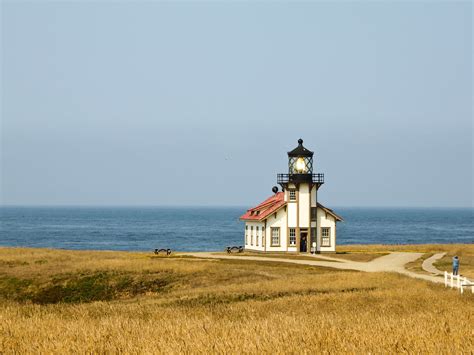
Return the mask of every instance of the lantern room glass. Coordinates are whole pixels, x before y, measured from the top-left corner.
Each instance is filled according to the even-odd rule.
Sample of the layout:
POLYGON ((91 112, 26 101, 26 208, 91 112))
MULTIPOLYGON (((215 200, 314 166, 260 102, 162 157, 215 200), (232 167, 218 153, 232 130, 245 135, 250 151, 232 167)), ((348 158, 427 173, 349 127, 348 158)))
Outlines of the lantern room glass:
POLYGON ((312 157, 306 157, 301 156, 297 157, 289 157, 288 168, 289 166, 289 174, 312 174, 313 168, 313 161, 312 157))

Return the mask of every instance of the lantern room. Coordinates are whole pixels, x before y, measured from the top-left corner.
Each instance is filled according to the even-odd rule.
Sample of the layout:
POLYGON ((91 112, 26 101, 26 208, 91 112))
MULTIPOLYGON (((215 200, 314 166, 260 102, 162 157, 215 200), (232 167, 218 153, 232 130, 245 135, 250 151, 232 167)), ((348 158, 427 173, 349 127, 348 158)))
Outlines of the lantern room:
POLYGON ((298 141, 298 146, 294 149, 288 153, 288 160, 289 174, 312 174, 313 168, 313 155, 314 153, 303 146, 303 140, 300 138, 298 141))
POLYGON ((294 149, 288 152, 288 174, 277 174, 277 181, 282 187, 284 191, 287 187, 287 183, 311 183, 315 185, 319 188, 324 182, 324 174, 319 173, 317 174, 313 173, 314 168, 313 157, 314 153, 303 146, 303 141, 300 137, 298 141, 298 146, 294 149))

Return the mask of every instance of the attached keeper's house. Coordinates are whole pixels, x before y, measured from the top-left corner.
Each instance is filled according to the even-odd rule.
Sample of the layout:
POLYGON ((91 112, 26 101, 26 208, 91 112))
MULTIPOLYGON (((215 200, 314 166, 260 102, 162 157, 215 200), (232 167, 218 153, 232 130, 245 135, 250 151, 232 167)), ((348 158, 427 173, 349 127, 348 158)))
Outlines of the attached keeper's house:
POLYGON ((245 249, 254 251, 267 252, 299 252, 303 253, 314 252, 334 252, 336 244, 336 223, 343 219, 330 209, 317 202, 317 192, 324 182, 324 174, 318 173, 313 173, 313 152, 303 147, 303 139, 298 139, 298 147, 288 153, 288 174, 277 174, 277 183, 282 187, 282 192, 278 192, 278 187, 273 187, 274 195, 270 197, 255 207, 248 210, 240 219, 245 221, 245 249))

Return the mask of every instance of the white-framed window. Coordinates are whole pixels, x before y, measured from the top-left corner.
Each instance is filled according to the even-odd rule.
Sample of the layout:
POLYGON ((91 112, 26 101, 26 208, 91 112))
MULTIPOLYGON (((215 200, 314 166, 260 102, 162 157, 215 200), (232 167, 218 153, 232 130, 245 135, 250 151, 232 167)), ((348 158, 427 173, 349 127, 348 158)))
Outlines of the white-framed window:
POLYGON ((259 226, 257 226, 256 229, 256 234, 255 232, 256 236, 256 246, 259 246, 259 226))
POLYGON ((261 231, 262 237, 262 246, 265 246, 265 229, 263 226, 261 231))
POLYGON ((296 229, 294 228, 290 228, 289 231, 289 245, 292 246, 296 246, 296 229))
POLYGON ((245 229, 245 244, 248 245, 248 227, 246 224, 245 229))
POLYGON ((254 238, 253 227, 252 225, 250 228, 250 245, 253 245, 254 238))
POLYGON ((330 235, 330 227, 321 227, 321 246, 325 247, 329 247, 331 246, 330 235))
POLYGON ((280 228, 278 227, 272 227, 271 230, 271 246, 280 246, 280 228))
POLYGON ((289 200, 292 201, 296 201, 296 190, 289 190, 289 200))

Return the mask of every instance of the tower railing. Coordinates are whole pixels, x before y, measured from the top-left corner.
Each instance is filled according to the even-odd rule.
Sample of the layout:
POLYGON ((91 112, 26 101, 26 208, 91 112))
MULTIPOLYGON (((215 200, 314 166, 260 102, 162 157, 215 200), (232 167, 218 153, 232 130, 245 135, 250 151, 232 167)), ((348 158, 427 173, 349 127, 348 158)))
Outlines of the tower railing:
POLYGON ((324 174, 322 173, 318 173, 314 174, 277 174, 277 183, 280 184, 285 184, 291 182, 295 182, 304 180, 309 181, 310 179, 312 183, 317 184, 323 184, 324 182, 324 174))

